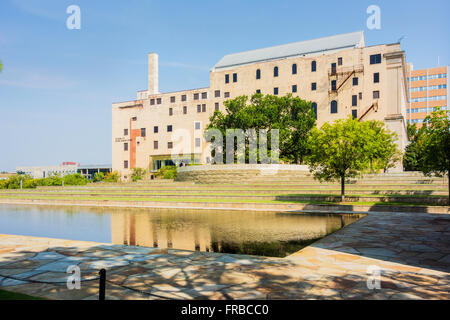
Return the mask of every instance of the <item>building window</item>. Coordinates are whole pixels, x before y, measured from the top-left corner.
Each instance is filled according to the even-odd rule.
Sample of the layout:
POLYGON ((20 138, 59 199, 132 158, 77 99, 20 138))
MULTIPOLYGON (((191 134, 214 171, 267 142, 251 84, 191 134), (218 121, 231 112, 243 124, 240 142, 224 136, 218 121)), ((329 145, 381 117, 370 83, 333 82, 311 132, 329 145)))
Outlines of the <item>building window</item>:
POLYGON ((332 80, 331 83, 331 89, 332 91, 336 91, 336 80, 332 80))
POLYGON ((337 101, 333 100, 332 102, 331 100, 331 111, 330 109, 331 114, 335 114, 338 113, 338 106, 337 101))
POLYGON ((314 91, 316 90, 317 86, 315 82, 314 81, 311 85, 311 90, 314 91))
POLYGON ((200 138, 195 138, 195 147, 200 147, 201 146, 201 142, 200 138))
POLYGON ((146 137, 146 128, 141 128, 141 137, 146 137))
POLYGON ((292 85, 292 92, 295 93, 297 92, 297 85, 292 85))
POLYGON ((206 104, 202 104, 202 112, 206 112, 206 104))
POLYGON ((237 82, 237 73, 233 73, 233 81, 234 83, 237 82))
POLYGON ((379 83, 380 77, 379 78, 379 73, 374 73, 373 77, 374 83, 379 83))
POLYGON ((201 111, 201 105, 197 105, 197 112, 200 113, 201 111))
POLYGON ((261 94, 261 90, 259 89, 257 89, 256 92, 257 94, 261 94))
POLYGON ((357 86, 358 84, 358 79, 359 81, 358 77, 354 77, 353 80, 353 86, 357 86))
POLYGON ((229 92, 225 92, 224 95, 225 98, 229 98, 230 97, 230 93, 229 92))
POLYGON ((216 98, 220 97, 220 90, 216 90, 215 92, 215 96, 216 98))
POLYGON ((312 109, 315 115, 315 119, 317 120, 317 103, 313 102, 312 105, 312 109))
POLYGON ((183 106, 183 114, 187 114, 187 106, 183 106))
POLYGON ((128 129, 124 129, 124 136, 127 136, 128 134, 128 129))
POLYGON ((124 169, 128 169, 128 162, 126 159, 124 162, 124 169))
POLYGON ((172 149, 173 147, 173 142, 168 142, 168 149, 172 149))
POLYGON ((207 99, 208 95, 207 92, 203 92, 202 95, 202 99, 207 99))
POLYGON ((341 66, 342 66, 343 62, 343 58, 341 57, 339 57, 338 60, 338 65, 341 66))
POLYGON ((132 117, 131 121, 132 120, 133 121, 137 121, 137 117, 132 117))
POLYGON ((219 111, 219 104, 217 101, 215 104, 215 111, 219 111))
POLYGON ((157 98, 157 103, 158 105, 162 104, 162 98, 157 98))
POLYGON ((275 87, 274 90, 274 95, 278 95, 279 92, 278 87, 275 87))
POLYGON ((359 100, 362 100, 362 92, 360 92, 359 95, 359 100))
POLYGON ((225 77, 225 83, 228 84, 229 82, 229 74, 226 74, 225 77))
POLYGON ((182 102, 187 101, 187 95, 182 95, 181 97, 181 101, 184 101, 182 102))
POLYGON ((200 130, 200 126, 202 124, 199 122, 195 122, 195 130, 200 130))
POLYGON ((173 129, 172 125, 168 125, 167 128, 167 132, 172 132, 172 127, 173 129))
POLYGON ((352 106, 357 106, 357 100, 358 96, 356 95, 352 95, 352 106))
POLYGON ((382 60, 381 55, 382 54, 374 54, 376 55, 371 55, 370 58, 370 62, 371 66, 373 64, 380 64, 382 60))
POLYGON ((158 126, 154 126, 154 133, 158 133, 158 126))
POLYGON ((195 100, 199 100, 199 93, 194 93, 194 97, 193 95, 194 99, 195 100))
POLYGON ((128 143, 124 143, 124 151, 128 151, 128 143))
POLYGON ((256 78, 257 80, 261 79, 261 71, 262 70, 258 69, 256 71, 256 78))
POLYGON ((297 64, 293 64, 292 67, 292 73, 293 75, 297 74, 297 64))
POLYGON ((173 108, 169 108, 169 116, 172 116, 173 114, 173 108))
POLYGON ((312 61, 311 64, 311 72, 316 72, 316 64, 317 66, 316 61, 312 61))
POLYGON ((173 103, 175 103, 176 99, 176 97, 175 96, 171 96, 170 98, 170 102, 173 103))
POLYGON ((335 69, 337 68, 336 63, 332 63, 331 66, 331 74, 336 74, 337 70, 335 69))
POLYGON ((150 99, 150 105, 155 105, 155 99, 150 99))
POLYGON ((352 110, 352 115, 353 119, 356 119, 357 117, 357 110, 352 110))
POLYGON ((274 68, 274 77, 278 77, 279 73, 279 70, 277 66, 275 67, 274 68))
POLYGON ((158 141, 154 141, 153 144, 155 150, 158 149, 158 141))
POLYGON ((380 95, 380 92, 378 91, 373 91, 373 99, 379 99, 380 95))

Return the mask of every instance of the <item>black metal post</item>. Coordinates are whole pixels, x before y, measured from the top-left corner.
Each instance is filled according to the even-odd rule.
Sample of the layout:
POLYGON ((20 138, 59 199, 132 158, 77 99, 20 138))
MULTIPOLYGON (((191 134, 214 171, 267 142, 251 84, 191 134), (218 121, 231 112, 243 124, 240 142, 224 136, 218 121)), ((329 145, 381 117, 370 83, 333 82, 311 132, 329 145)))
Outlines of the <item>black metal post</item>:
POLYGON ((99 299, 100 301, 104 301, 105 300, 106 284, 106 271, 105 269, 101 269, 99 272, 100 277, 99 282, 99 299))

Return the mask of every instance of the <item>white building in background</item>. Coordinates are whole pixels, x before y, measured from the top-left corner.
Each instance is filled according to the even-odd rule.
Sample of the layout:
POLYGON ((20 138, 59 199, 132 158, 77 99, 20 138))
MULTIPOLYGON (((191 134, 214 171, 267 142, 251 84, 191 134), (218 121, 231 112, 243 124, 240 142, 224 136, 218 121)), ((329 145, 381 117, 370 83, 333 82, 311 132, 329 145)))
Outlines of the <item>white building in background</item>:
POLYGON ((96 173, 100 173, 101 172, 105 174, 111 172, 111 164, 97 165, 81 165, 74 162, 64 162, 60 165, 54 166, 43 166, 21 167, 16 167, 16 172, 19 174, 26 174, 31 175, 34 179, 41 178, 46 178, 55 175, 64 176, 78 173, 89 179, 92 179, 96 173))
POLYGON ((31 175, 34 179, 41 178, 46 178, 55 175, 63 176, 77 173, 79 165, 75 163, 62 163, 61 165, 53 166, 44 166, 22 167, 17 167, 15 171, 19 174, 24 174, 31 175))

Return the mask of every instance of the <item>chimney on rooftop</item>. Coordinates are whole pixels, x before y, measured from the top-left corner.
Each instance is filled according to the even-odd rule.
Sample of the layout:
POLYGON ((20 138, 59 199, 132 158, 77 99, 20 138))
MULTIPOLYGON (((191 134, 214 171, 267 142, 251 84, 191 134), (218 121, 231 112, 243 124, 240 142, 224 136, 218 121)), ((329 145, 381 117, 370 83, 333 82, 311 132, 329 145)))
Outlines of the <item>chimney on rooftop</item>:
POLYGON ((150 53, 148 56, 148 91, 150 95, 156 94, 159 93, 158 82, 158 54, 154 53, 150 53))

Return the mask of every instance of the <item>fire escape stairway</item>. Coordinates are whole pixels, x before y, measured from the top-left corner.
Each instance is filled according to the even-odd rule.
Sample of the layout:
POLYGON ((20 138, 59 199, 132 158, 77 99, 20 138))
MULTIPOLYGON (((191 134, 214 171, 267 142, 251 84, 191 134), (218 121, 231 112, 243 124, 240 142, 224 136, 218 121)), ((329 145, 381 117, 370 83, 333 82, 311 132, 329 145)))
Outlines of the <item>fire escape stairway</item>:
POLYGON ((376 113, 378 110, 378 100, 372 103, 372 105, 367 108, 366 109, 358 119, 358 121, 362 121, 362 119, 373 109, 376 113))

